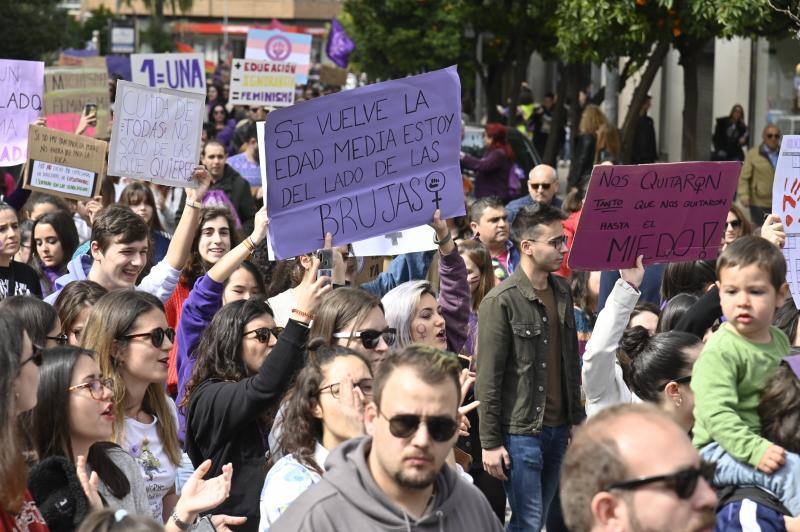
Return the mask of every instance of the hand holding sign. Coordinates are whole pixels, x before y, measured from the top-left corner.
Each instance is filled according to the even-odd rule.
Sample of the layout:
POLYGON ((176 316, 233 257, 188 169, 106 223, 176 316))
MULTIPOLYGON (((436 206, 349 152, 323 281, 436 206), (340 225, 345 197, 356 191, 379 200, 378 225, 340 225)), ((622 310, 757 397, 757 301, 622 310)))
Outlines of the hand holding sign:
POLYGON ((783 248, 786 238, 786 234, 779 216, 775 214, 771 214, 766 216, 764 223, 760 231, 760 236, 764 238, 780 248, 783 248))
POLYGON ((206 167, 202 165, 197 165, 193 171, 192 178, 197 185, 196 188, 186 187, 185 191, 188 201, 202 202, 212 183, 212 179, 206 167))
POLYGON ((636 264, 634 268, 624 269, 619 269, 620 277, 627 283, 637 290, 638 290, 641 285, 645 273, 643 263, 643 256, 641 255, 636 258, 636 264))

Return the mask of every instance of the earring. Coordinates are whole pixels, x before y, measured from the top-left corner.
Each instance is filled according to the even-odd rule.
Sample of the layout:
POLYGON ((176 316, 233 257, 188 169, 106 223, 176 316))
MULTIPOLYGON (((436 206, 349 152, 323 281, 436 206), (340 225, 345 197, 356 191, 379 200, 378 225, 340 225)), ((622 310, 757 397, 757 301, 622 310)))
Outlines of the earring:
POLYGON ((679 396, 675 402, 676 407, 679 408, 681 407, 682 403, 682 397, 679 396))

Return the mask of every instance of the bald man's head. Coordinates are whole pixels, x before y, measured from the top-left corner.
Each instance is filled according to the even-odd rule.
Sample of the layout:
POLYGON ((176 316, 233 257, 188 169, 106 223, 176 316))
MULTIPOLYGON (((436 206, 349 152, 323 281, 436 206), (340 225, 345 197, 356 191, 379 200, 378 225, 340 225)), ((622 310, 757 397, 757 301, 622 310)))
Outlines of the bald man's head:
POLYGON ((608 489, 611 484, 638 478, 668 475, 700 466, 700 458, 683 429, 666 413, 652 405, 618 405, 604 410, 578 429, 567 452, 563 465, 561 480, 562 501, 566 523, 573 532, 613 529, 626 531, 641 530, 665 531, 670 530, 701 530, 714 526, 716 496, 704 479, 698 477, 695 489, 684 500, 664 481, 649 483, 635 489, 608 489))
POLYGON ((546 164, 541 164, 534 167, 529 173, 528 186, 530 196, 533 200, 543 204, 550 204, 558 189, 558 177, 555 168, 546 164))

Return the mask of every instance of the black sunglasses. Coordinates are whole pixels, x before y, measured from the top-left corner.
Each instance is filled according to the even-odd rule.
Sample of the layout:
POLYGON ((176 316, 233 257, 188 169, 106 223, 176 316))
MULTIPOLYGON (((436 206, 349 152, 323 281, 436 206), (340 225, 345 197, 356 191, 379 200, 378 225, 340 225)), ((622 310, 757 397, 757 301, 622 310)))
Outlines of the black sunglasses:
POLYGON ((673 379, 669 382, 674 382, 679 384, 683 384, 690 383, 692 376, 691 374, 673 379))
POLYGON ((679 498, 684 499, 688 499, 694 494, 700 477, 710 484, 713 480, 716 469, 716 463, 702 461, 699 467, 690 467, 676 472, 672 474, 647 477, 643 477, 625 481, 613 483, 607 486, 604 491, 609 491, 614 489, 627 490, 635 489, 645 485, 657 482, 664 482, 668 488, 674 491, 679 498))
POLYGON ((175 330, 172 328, 166 327, 168 328, 156 328, 149 332, 125 335, 120 338, 127 340, 142 337, 150 337, 153 347, 157 348, 161 348, 165 338, 169 339, 171 343, 174 343, 175 335, 175 330))
POLYGON ((359 338, 362 344, 365 349, 373 349, 377 347, 381 336, 388 346, 392 346, 395 342, 396 338, 396 329, 388 327, 381 331, 378 330, 368 329, 351 333, 344 332, 342 333, 336 333, 332 336, 335 338, 345 338, 350 339, 355 338, 359 338))
POLYGON ((37 367, 43 365, 43 359, 42 348, 32 343, 32 355, 23 361, 20 362, 20 369, 29 362, 33 362, 37 367))
POLYGON ((56 336, 46 336, 47 341, 48 340, 53 340, 58 345, 63 346, 68 344, 68 336, 66 333, 62 333, 56 336))
POLYGON ((732 220, 734 221, 726 222, 727 227, 728 226, 729 226, 734 229, 740 228, 742 224, 741 220, 732 220))
POLYGON ((433 440, 439 442, 445 442, 451 439, 455 433, 458 427, 457 421, 451 417, 443 416, 421 416, 414 414, 399 414, 389 418, 379 411, 379 415, 385 418, 389 423, 389 429, 392 435, 398 438, 408 438, 414 435, 417 431, 421 422, 426 422, 427 430, 433 440))
POLYGON ((766 134, 765 136, 768 138, 779 138, 782 136, 779 134, 766 134))
POLYGON ((269 340, 270 335, 274 336, 277 340, 278 336, 283 332, 284 328, 280 327, 276 327, 272 329, 266 327, 262 327, 244 333, 244 337, 255 332, 255 339, 262 344, 266 344, 269 340))
POLYGON ((531 183, 530 182, 529 187, 535 190, 538 189, 545 190, 545 191, 550 189, 551 185, 550 183, 531 183))

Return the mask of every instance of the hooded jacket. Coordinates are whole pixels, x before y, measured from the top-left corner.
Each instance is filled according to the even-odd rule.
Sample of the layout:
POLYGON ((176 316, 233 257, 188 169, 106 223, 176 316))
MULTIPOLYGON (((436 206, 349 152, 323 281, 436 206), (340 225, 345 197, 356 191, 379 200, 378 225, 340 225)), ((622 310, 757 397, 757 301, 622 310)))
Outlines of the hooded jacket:
POLYGON ((372 443, 372 437, 365 436, 347 441, 334 450, 325 464, 326 472, 321 481, 311 487, 294 502, 270 529, 270 532, 299 531, 319 532, 356 530, 363 531, 384 531, 427 532, 466 531, 499 532, 503 529, 484 496, 478 489, 460 478, 446 465, 437 476, 435 482, 435 498, 428 514, 418 520, 410 516, 388 498, 376 484, 369 469, 366 457, 372 443))
MULTIPOLYGON (((169 300, 180 278, 181 270, 177 270, 171 267, 165 258, 153 267, 135 288, 140 291, 150 293, 163 302, 169 300)), ((61 290, 69 283, 75 281, 86 280, 93 264, 93 257, 87 254, 76 257, 69 262, 67 268, 67 273, 55 280, 55 291, 44 300, 50 304, 54 304, 61 290)))

